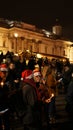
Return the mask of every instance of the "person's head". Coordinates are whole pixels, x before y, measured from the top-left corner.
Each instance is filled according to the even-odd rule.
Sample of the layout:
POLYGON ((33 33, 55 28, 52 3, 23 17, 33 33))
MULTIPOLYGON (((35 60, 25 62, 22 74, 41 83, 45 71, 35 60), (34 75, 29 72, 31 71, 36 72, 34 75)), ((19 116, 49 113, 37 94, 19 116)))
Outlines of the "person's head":
POLYGON ((32 79, 33 76, 32 71, 33 70, 26 69, 28 70, 24 70, 21 75, 21 80, 32 79))
POLYGON ((12 61, 9 65, 9 67, 11 70, 15 69, 15 65, 12 61))
POLYGON ((28 70, 24 70, 21 75, 21 80, 25 81, 23 80, 29 80, 33 79, 34 81, 34 82, 38 83, 39 81, 40 83, 41 75, 40 71, 36 70, 36 69, 32 71, 33 70, 26 69, 28 70))
POLYGON ((70 67, 70 63, 69 62, 65 62, 64 65, 64 70, 65 72, 69 71, 70 67))
POLYGON ((1 64, 0 67, 0 77, 3 78, 7 77, 8 73, 8 68, 6 64, 1 64))
POLYGON ((33 78, 36 83, 39 82, 40 82, 41 78, 41 74, 40 71, 39 71, 35 69, 34 71, 33 69, 33 78))
POLYGON ((38 64, 36 64, 35 67, 35 69, 39 71, 40 69, 38 64))

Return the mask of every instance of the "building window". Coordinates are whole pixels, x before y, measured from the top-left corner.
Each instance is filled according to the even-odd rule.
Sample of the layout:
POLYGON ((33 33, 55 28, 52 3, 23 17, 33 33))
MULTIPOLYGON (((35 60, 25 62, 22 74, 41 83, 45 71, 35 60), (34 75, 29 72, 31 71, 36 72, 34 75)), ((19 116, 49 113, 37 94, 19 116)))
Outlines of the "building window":
POLYGON ((3 47, 5 47, 5 41, 3 41, 3 47))
POLYGON ((11 49, 14 49, 14 42, 12 41, 11 45, 11 49))
POLYGON ((54 54, 54 48, 52 48, 52 54, 54 54))
POLYGON ((65 53, 65 49, 63 52, 63 56, 67 55, 65 53))
POLYGON ((37 52, 39 52, 39 46, 37 46, 37 52))
POLYGON ((19 45, 19 49, 22 50, 22 42, 20 41, 19 45))
POLYGON ((47 46, 45 46, 45 53, 47 53, 47 46))
POLYGON ((39 45, 37 43, 35 46, 35 52, 39 52, 39 45))
POLYGON ((30 52, 32 52, 32 44, 30 47, 30 52))

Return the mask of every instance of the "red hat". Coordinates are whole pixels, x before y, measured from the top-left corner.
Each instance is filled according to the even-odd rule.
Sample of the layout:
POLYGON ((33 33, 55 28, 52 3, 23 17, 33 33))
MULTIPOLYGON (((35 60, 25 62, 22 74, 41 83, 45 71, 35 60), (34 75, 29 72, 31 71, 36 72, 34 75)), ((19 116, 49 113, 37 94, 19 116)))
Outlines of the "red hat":
POLYGON ((27 79, 31 79, 32 77, 32 70, 25 70, 23 71, 21 76, 22 76, 21 80, 27 79))
POLYGON ((41 76, 41 74, 39 70, 38 69, 34 69, 36 70, 33 70, 33 76, 41 76))
POLYGON ((1 64, 0 67, 0 71, 8 71, 7 65, 5 64, 1 64))

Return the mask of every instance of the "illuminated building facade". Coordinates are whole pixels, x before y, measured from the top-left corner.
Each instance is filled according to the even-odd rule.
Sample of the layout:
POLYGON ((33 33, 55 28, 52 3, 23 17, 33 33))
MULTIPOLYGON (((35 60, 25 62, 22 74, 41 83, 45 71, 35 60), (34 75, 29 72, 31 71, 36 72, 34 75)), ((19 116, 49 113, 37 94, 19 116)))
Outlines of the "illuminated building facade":
MULTIPOLYGON (((73 43, 67 40, 62 39, 58 37, 58 33, 57 35, 49 32, 45 30, 36 28, 36 26, 34 25, 27 24, 23 22, 13 21, 6 20, 2 19, 0 19, 0 51, 3 51, 4 54, 8 51, 16 53, 24 52, 25 50, 29 50, 31 53, 32 55, 33 53, 37 55, 38 54, 43 57, 46 56, 50 58, 54 57, 55 58, 60 58, 62 59, 69 58, 70 62, 73 62, 73 49, 72 45, 73 43)), ((58 30, 58 25, 57 27, 57 33, 59 32, 60 35, 60 32, 58 30)), ((55 32, 55 28, 54 26, 54 30, 55 32)), ((60 29, 61 31, 61 28, 60 29)))

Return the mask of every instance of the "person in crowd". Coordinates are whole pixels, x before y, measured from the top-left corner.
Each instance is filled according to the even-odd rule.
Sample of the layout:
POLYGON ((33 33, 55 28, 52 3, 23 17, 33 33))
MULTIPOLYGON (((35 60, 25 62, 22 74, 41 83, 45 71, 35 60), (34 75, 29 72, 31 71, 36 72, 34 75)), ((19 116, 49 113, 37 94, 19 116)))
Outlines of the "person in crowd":
POLYGON ((10 118, 9 105, 9 101, 8 97, 9 91, 9 85, 6 79, 6 78, 8 74, 8 69, 6 65, 7 64, 1 64, 0 67, 0 130, 4 130, 2 129, 6 130, 10 130, 10 121, 9 116, 10 118))
POLYGON ((41 69, 41 72, 44 79, 46 80, 46 73, 49 67, 49 62, 47 66, 45 63, 44 63, 41 69))
POLYGON ((61 82, 63 82, 64 86, 64 91, 66 94, 67 90, 67 89, 72 78, 73 67, 71 65, 69 61, 66 61, 64 64, 62 78, 61 82))
POLYGON ((73 126, 73 66, 69 63, 71 62, 67 61, 64 63, 63 69, 64 67, 63 72, 61 79, 58 81, 62 82, 62 83, 64 87, 65 98, 66 102, 65 109, 69 116, 69 118, 71 122, 72 128, 73 126))
POLYGON ((66 108, 65 106, 67 113, 68 111, 69 118, 72 122, 73 125, 73 67, 70 63, 70 62, 67 61, 64 65, 64 70, 62 80, 61 82, 63 82, 65 90, 64 89, 65 93, 66 104, 66 108))
POLYGON ((33 56, 32 55, 29 59, 28 64, 29 69, 34 70, 36 62, 33 56))
POLYGON ((19 82, 20 78, 17 74, 19 73, 16 71, 16 67, 14 63, 12 62, 11 61, 8 67, 8 74, 7 79, 9 80, 11 87, 10 89, 12 90, 16 88, 16 90, 19 86, 19 82))
POLYGON ((37 64, 35 64, 34 69, 35 71, 35 69, 39 71, 40 71, 39 65, 37 64))
POLYGON ((41 102, 41 117, 42 125, 43 129, 47 128, 48 129, 52 128, 50 126, 48 113, 49 111, 48 107, 49 109, 49 104, 51 101, 53 97, 53 95, 49 95, 49 93, 48 89, 45 84, 45 80, 43 79, 42 79, 38 88, 40 94, 41 102))
POLYGON ((16 67, 14 62, 10 62, 8 66, 8 74, 6 79, 9 83, 9 100, 10 110, 10 114, 12 118, 17 118, 14 105, 14 96, 16 92, 17 88, 18 90, 19 88, 20 81, 19 83, 20 79, 19 76, 17 74, 16 67))
POLYGON ((56 121, 55 116, 56 118, 56 107, 55 103, 56 91, 56 86, 57 84, 55 71, 55 67, 54 67, 51 65, 50 65, 46 73, 46 79, 45 84, 48 90, 50 97, 53 93, 54 96, 52 98, 50 104, 49 102, 48 111, 49 123, 55 123, 56 121))
POLYGON ((41 124, 43 129, 50 129, 49 121, 48 114, 48 110, 49 102, 50 104, 51 100, 53 98, 52 94, 50 97, 47 87, 45 85, 45 81, 42 76, 42 75, 39 70, 40 69, 36 69, 36 67, 33 71, 33 77, 36 84, 36 86, 38 90, 39 94, 38 92, 39 96, 39 101, 38 99, 39 107, 39 108, 41 120, 41 124))
POLYGON ((66 96, 66 107, 65 107, 67 112, 69 116, 69 119, 72 123, 73 126, 73 77, 72 77, 67 89, 66 96))
POLYGON ((40 130, 41 128, 41 123, 40 118, 41 120, 40 115, 40 108, 38 104, 38 102, 40 99, 40 95, 37 87, 38 83, 40 80, 40 76, 41 76, 40 72, 33 72, 32 70, 26 69, 28 70, 24 70, 22 73, 22 78, 20 79, 24 80, 21 82, 23 82, 22 89, 23 99, 25 106, 26 110, 25 108, 25 113, 22 120, 24 125, 24 130, 40 130))

